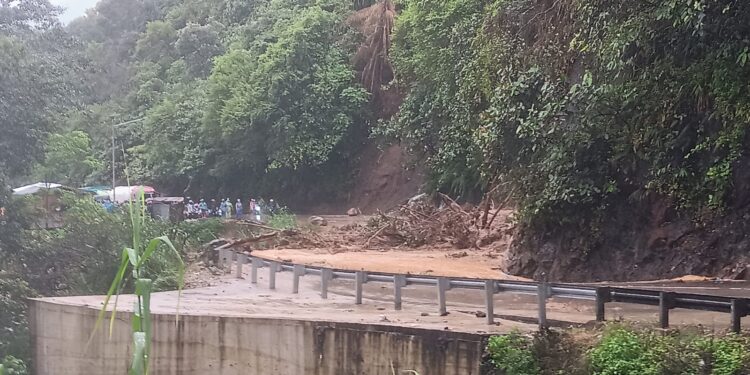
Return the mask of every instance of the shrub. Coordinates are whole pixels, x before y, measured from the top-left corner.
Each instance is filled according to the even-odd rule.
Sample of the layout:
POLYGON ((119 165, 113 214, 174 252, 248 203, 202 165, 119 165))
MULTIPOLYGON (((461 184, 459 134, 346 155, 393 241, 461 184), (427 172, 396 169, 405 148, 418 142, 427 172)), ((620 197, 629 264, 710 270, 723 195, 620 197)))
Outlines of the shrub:
POLYGON ((171 233, 170 237, 175 239, 175 246, 183 253, 192 249, 197 249, 209 242, 217 238, 223 229, 223 222, 219 219, 207 219, 209 220, 185 221, 175 224, 169 224, 171 233))
MULTIPOLYGON (((7 356, 12 356, 22 358, 28 358, 30 353, 28 328, 26 299, 37 296, 37 293, 29 287, 27 283, 16 277, 5 276, 0 273, 0 358, 7 356)), ((11 367, 6 366, 6 371, 11 367)))
MULTIPOLYGON (((90 294, 99 294, 106 291, 117 268, 117 262, 122 248, 132 241, 132 223, 128 209, 109 214, 93 200, 67 195, 64 199, 67 208, 64 228, 52 231, 24 231, 24 248, 17 261, 24 264, 24 275, 33 288, 45 295, 90 294)), ((171 223, 144 217, 141 230, 144 235, 142 246, 146 245, 145 239, 157 237, 165 234, 174 239, 174 245, 183 257, 189 250, 216 238, 223 228, 220 220, 205 220, 190 222, 171 223)), ((144 274, 154 280, 155 291, 177 288, 176 277, 180 261, 174 254, 158 252, 144 266, 144 274)))
POLYGON ((645 329, 635 329, 627 326, 615 325, 607 328, 599 340, 590 334, 574 337, 574 332, 546 332, 535 334, 532 341, 516 333, 505 336, 492 337, 487 349, 489 358, 488 364, 494 366, 494 374, 510 375, 514 374, 565 375, 591 374, 604 375, 750 375, 750 337, 731 335, 722 337, 707 332, 689 333, 674 331, 665 332, 645 329))
POLYGON ((25 362, 19 359, 12 356, 6 356, 0 363, 0 375, 26 375, 29 373, 25 362))
POLYGON ((593 373, 598 374, 626 375, 631 374, 700 374, 707 373, 716 374, 716 372, 705 372, 707 362, 696 348, 701 347, 697 343, 707 340, 699 336, 681 334, 677 332, 664 333, 650 330, 637 331, 626 327, 616 326, 606 331, 600 343, 590 351, 590 357, 593 373))
POLYGON ((505 375, 535 375, 540 374, 540 367, 533 353, 530 340, 516 332, 506 335, 492 337, 489 341, 487 350, 490 356, 490 362, 505 375))
POLYGON ((588 349, 588 341, 580 337, 575 339, 573 332, 561 332, 549 330, 545 330, 534 335, 532 342, 532 350, 541 370, 541 375, 589 375, 590 372, 586 358, 586 353, 588 349))
POLYGON ((709 373, 713 375, 737 375, 750 373, 750 339, 743 337, 733 335, 728 337, 718 338, 711 337, 699 338, 694 342, 694 346, 699 353, 702 373, 709 373))
POLYGON ((268 218, 267 223, 271 227, 282 230, 289 229, 293 229, 297 227, 297 220, 295 215, 286 209, 282 209, 273 215, 268 218))
POLYGON ((592 366, 595 374, 606 375, 645 375, 649 374, 660 375, 658 362, 655 362, 646 341, 636 333, 632 331, 621 327, 617 327, 605 333, 601 343, 591 351, 590 356, 592 366))

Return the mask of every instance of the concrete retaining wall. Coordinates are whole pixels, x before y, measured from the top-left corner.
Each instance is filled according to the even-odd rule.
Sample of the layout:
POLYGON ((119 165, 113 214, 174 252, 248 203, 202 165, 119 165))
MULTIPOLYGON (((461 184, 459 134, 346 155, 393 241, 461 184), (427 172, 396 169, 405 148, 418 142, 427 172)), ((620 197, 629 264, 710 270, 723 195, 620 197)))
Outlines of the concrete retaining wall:
MULTIPOLYGON (((486 337, 482 335, 388 326, 279 319, 196 316, 181 316, 177 325, 174 315, 154 315, 154 343, 152 351, 152 374, 301 375, 391 375, 391 362, 399 374, 406 370, 416 370, 422 375, 479 375, 481 358, 486 337)), ((110 339, 107 325, 86 345, 95 323, 97 312, 94 308, 61 304, 36 299, 29 304, 34 345, 36 375, 89 374, 125 374, 130 358, 130 342, 129 317, 124 313, 119 314, 110 339)))

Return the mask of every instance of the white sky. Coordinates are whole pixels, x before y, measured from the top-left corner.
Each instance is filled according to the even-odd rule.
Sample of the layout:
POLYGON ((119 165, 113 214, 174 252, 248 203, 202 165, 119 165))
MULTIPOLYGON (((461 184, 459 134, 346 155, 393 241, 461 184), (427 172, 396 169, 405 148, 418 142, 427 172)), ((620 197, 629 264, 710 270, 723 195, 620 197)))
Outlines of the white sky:
POLYGON ((86 10, 90 8, 94 7, 98 0, 51 0, 51 3, 61 6, 65 9, 64 13, 60 16, 62 22, 65 24, 78 17, 84 15, 86 10))

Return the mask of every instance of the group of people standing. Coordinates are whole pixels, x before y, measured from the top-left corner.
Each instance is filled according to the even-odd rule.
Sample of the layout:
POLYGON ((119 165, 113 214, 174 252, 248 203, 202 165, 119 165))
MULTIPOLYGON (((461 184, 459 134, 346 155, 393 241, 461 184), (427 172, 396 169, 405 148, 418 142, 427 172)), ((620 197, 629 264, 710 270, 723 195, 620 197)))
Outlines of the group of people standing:
POLYGON ((266 204, 262 198, 257 201, 254 199, 249 199, 247 207, 247 211, 245 211, 245 206, 239 197, 234 203, 229 198, 223 199, 219 202, 212 198, 208 203, 205 199, 201 199, 197 203, 188 197, 188 201, 185 207, 185 213, 187 218, 197 218, 220 217, 228 219, 234 217, 238 219, 244 218, 246 214, 250 216, 257 221, 262 221, 263 214, 275 214, 279 208, 276 202, 272 199, 266 204))

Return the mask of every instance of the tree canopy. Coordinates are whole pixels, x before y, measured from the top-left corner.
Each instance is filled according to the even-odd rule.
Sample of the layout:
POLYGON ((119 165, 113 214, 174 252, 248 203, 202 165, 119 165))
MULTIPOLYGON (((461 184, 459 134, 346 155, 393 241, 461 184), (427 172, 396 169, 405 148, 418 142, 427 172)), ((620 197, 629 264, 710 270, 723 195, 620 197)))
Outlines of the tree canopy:
POLYGON ((64 28, 55 20, 60 11, 43 0, 17 0, 0 2, 0 161, 3 172, 20 181, 43 169, 60 172, 54 178, 76 183, 105 181, 110 169, 175 194, 283 194, 309 200, 344 193, 356 169, 353 164, 364 145, 390 138, 402 142, 428 168, 430 187, 472 200, 501 185, 519 207, 519 221, 534 228, 592 228, 625 206, 658 200, 686 215, 718 213, 750 199, 741 172, 747 161, 749 47, 747 41, 750 5, 730 0, 641 2, 562 0, 435 1, 248 0, 103 0, 85 16, 64 28), (144 120, 115 130, 117 162, 110 166, 111 125, 134 119, 144 120), (55 165, 55 154, 76 158, 80 165, 55 165))

